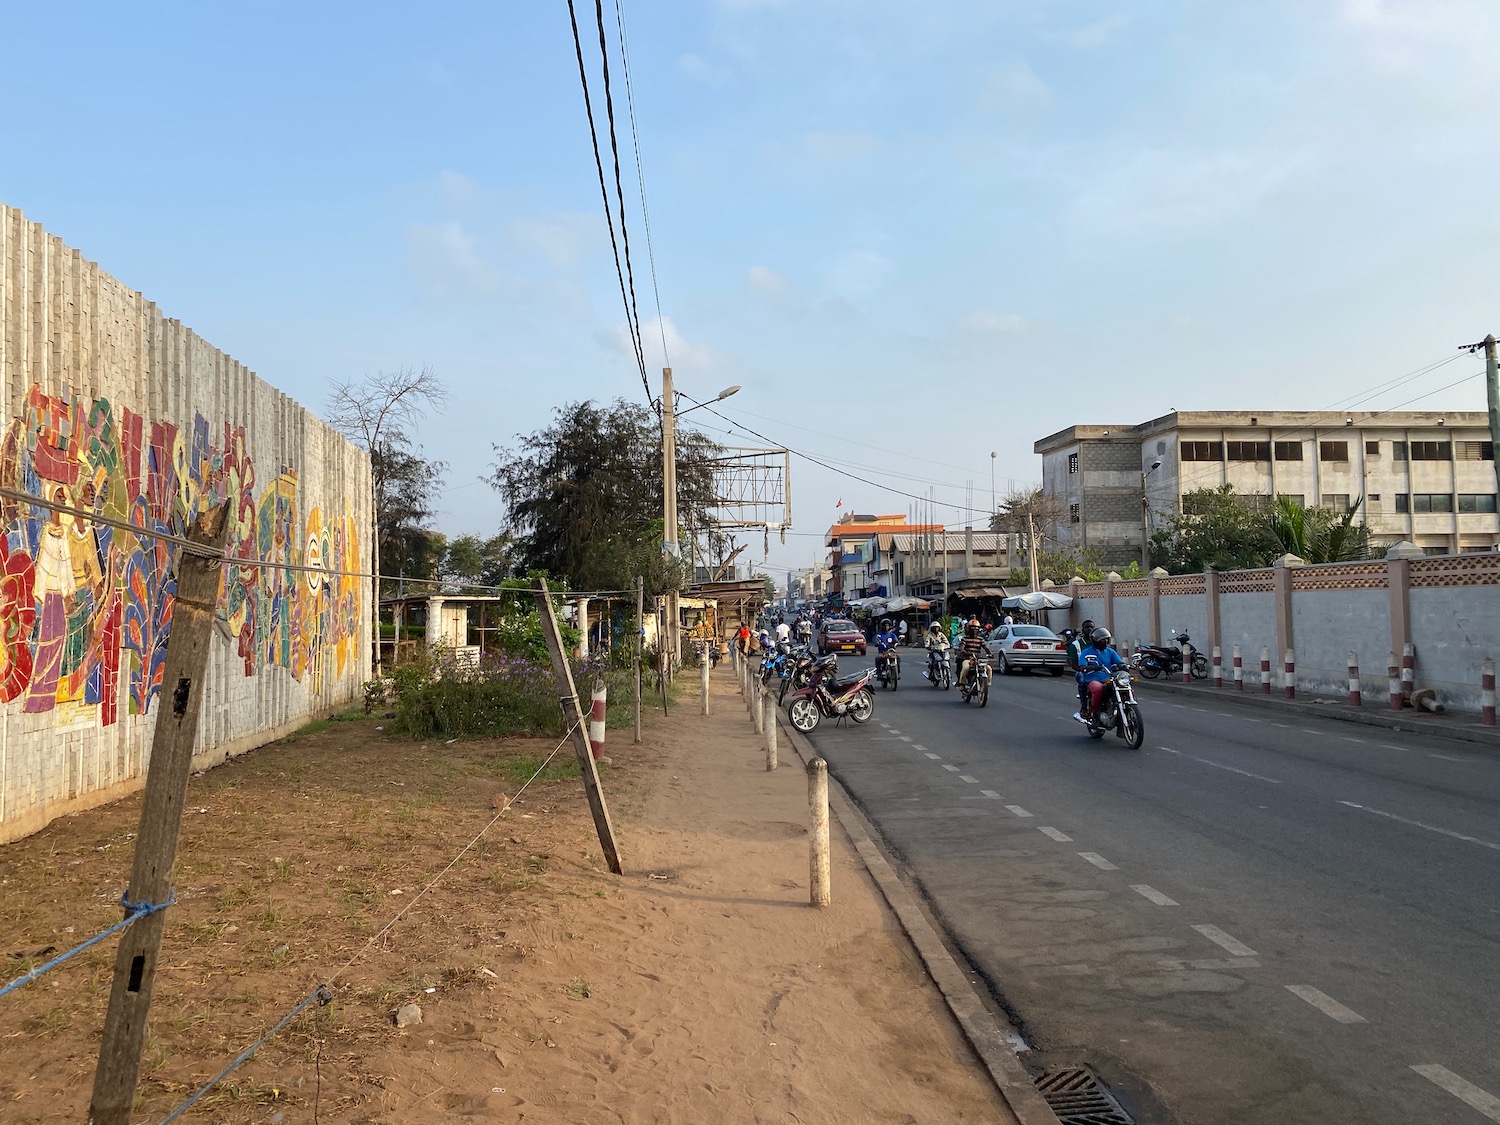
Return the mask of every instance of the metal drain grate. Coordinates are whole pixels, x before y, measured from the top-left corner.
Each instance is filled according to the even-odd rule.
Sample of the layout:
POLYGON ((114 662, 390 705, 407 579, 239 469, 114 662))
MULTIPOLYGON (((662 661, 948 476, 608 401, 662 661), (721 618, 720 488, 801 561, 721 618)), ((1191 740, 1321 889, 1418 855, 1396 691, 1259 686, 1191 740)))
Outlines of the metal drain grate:
POLYGON ((1092 1071, 1081 1067, 1067 1067, 1050 1071, 1036 1078, 1035 1083, 1043 1098, 1054 1111, 1063 1125, 1135 1125, 1133 1118, 1123 1109, 1092 1071))

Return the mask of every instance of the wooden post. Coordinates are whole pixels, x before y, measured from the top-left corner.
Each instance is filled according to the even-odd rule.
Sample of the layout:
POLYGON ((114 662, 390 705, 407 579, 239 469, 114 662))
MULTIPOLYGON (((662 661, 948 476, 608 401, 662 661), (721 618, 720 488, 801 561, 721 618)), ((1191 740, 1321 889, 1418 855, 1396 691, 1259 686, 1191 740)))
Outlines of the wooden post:
POLYGON ((700 658, 700 712, 702 716, 709 716, 710 658, 708 648, 708 643, 706 640, 700 658))
POLYGON ((642 741, 642 670, 644 635, 644 612, 643 577, 638 575, 636 585, 636 631, 634 693, 634 744, 639 745, 642 741))
POLYGON ((766 770, 770 773, 778 768, 777 706, 771 693, 767 692, 763 698, 763 721, 766 743, 766 770))
POLYGON ((578 697, 545 579, 536 578, 533 590, 557 685, 564 722, 574 746, 586 794, 606 863, 613 873, 623 873, 612 825, 590 748, 588 734, 584 727, 578 697))
POLYGON ((765 692, 758 678, 752 689, 750 705, 752 721, 757 734, 763 733, 763 716, 765 692))
POLYGON ((831 904, 831 889, 827 762, 818 756, 808 764, 810 814, 811 818, 810 903, 815 906, 825 907, 831 904))
MULTIPOLYGON (((190 553, 179 545, 177 585, 147 777, 127 902, 154 905, 168 900, 198 721, 207 682, 207 662, 215 626, 217 597, 222 575, 220 560, 190 553)), ((89 1121, 98 1125, 128 1125, 134 1105, 154 981, 166 914, 158 910, 127 929, 121 937, 90 1104, 89 1121)), ((188 531, 187 540, 221 555, 229 527, 227 503, 199 517, 188 531)))

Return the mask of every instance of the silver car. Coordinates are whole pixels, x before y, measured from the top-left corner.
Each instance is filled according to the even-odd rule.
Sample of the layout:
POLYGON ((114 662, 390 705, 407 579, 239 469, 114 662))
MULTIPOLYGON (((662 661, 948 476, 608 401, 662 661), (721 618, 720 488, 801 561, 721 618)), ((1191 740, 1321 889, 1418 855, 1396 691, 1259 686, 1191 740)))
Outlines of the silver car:
POLYGON ((1063 639, 1046 627, 1031 625, 1001 625, 991 632, 986 642, 1000 674, 1011 674, 1019 670, 1046 669, 1056 676, 1066 671, 1067 644, 1063 639))

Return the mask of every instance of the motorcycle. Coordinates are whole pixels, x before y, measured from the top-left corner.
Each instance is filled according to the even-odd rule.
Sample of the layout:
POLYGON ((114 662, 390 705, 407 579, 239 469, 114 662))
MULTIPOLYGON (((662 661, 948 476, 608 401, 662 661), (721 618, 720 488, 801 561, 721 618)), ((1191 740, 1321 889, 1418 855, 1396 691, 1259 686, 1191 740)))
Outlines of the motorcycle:
POLYGON ((928 663, 924 675, 935 689, 948 690, 951 686, 951 675, 948 651, 943 649, 930 649, 928 655, 928 663))
POLYGON ((785 670, 785 674, 781 681, 778 697, 778 706, 785 703, 789 689, 800 689, 806 687, 811 681, 812 669, 818 659, 811 646, 806 646, 792 652, 785 670))
POLYGON ((804 734, 811 733, 824 717, 841 719, 847 717, 857 724, 867 723, 873 715, 874 695, 869 685, 874 675, 873 667, 845 678, 837 678, 837 654, 830 654, 813 662, 808 685, 794 692, 788 707, 789 719, 794 728, 804 734))
POLYGON ((898 685, 900 673, 900 657, 893 646, 877 656, 876 665, 876 675, 881 685, 894 692, 898 689, 898 685))
POLYGON ((966 671, 958 686, 960 695, 966 704, 977 698, 981 708, 987 705, 993 672, 987 657, 975 657, 971 662, 973 669, 972 673, 966 671))
POLYGON ((1098 713, 1085 721, 1090 738, 1099 739, 1112 729, 1133 750, 1139 750, 1144 741, 1144 724, 1133 690, 1134 679, 1129 666, 1116 666, 1111 673, 1100 702, 1098 713))
POLYGON ((1208 658, 1192 645, 1187 634, 1179 634, 1176 639, 1179 644, 1170 646, 1143 645, 1138 651, 1140 672, 1151 680, 1163 674, 1180 674, 1183 667, 1183 656, 1181 646, 1186 646, 1189 654, 1189 671, 1194 679, 1207 679, 1210 670, 1208 658))

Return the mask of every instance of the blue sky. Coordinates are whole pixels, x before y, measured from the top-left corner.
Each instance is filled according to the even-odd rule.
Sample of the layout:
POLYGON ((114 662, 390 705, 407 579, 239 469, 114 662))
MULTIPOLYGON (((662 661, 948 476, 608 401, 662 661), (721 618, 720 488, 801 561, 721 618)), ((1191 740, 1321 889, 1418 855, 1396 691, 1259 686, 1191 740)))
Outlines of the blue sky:
MULTIPOLYGON (((962 504, 967 480, 987 507, 992 449, 1000 487, 1040 475, 1032 441, 1076 421, 1139 421, 1170 409, 1328 408, 1500 328, 1499 7, 1487 0, 1139 0, 1135 3, 840 0, 624 0, 664 326, 657 326, 639 211, 628 213, 648 365, 657 378, 663 327, 679 388, 701 398, 742 383, 726 411, 776 439, 824 457, 879 469, 892 487, 962 504)), ((563 1, 498 4, 26 5, 6 14, 9 107, 0 148, 0 195, 307 405, 321 408, 329 380, 428 363, 450 384, 454 400, 417 435, 428 452, 451 462, 440 522, 446 532, 492 532, 503 512, 482 477, 494 442, 540 427, 567 400, 645 396, 628 350, 563 1)), ((835 507, 905 512, 909 499, 794 461, 795 533, 769 553, 773 568, 809 562, 835 507)), ((1464 359, 1362 406, 1390 407, 1482 367, 1464 359)), ((1481 379, 1412 405, 1482 409, 1481 379)), ((617 58, 616 119, 628 138, 617 58)))

